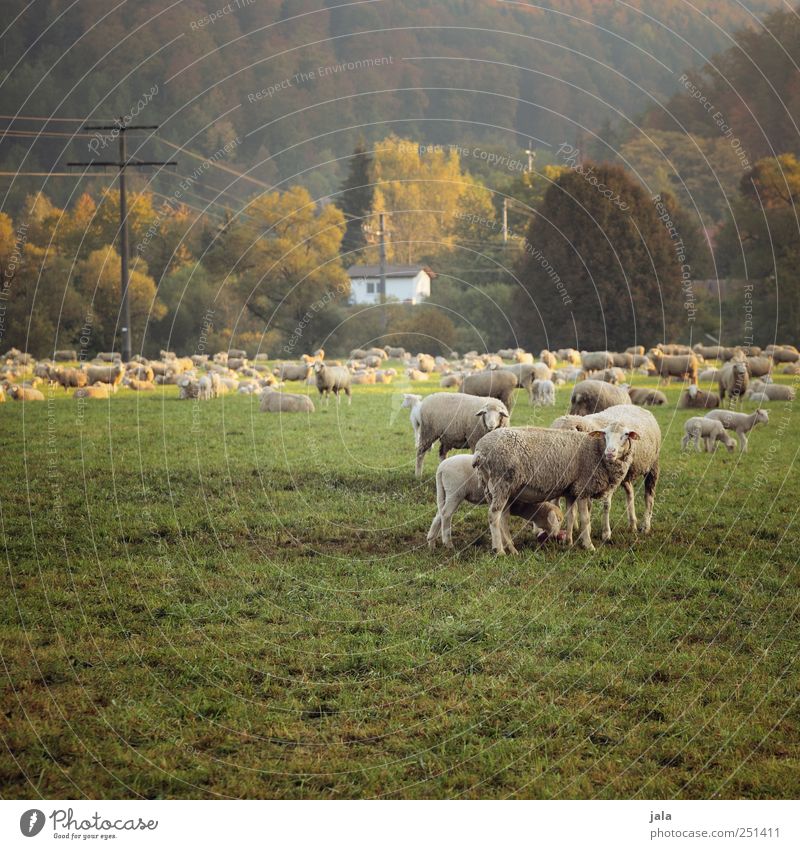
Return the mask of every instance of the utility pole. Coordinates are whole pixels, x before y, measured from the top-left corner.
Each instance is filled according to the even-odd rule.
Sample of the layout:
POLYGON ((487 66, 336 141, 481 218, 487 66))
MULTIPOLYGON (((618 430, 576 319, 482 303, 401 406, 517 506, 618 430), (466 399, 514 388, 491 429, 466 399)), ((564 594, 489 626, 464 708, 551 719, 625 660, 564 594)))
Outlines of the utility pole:
POLYGON ((379 239, 379 301, 383 306, 386 302, 386 252, 385 237, 386 233, 385 228, 385 216, 382 211, 379 215, 379 229, 378 233, 379 239))
POLYGON ((508 200, 505 196, 503 199, 502 212, 502 223, 503 243, 506 244, 508 240, 508 200))
POLYGON ((128 160, 126 148, 126 132, 130 130, 158 130, 158 125, 136 125, 126 126, 123 118, 119 118, 115 125, 85 126, 83 131, 117 131, 119 139, 119 161, 67 162, 68 167, 101 168, 116 167, 119 173, 120 219, 121 293, 120 307, 122 347, 121 355, 123 362, 129 362, 132 354, 129 289, 129 268, 128 223, 126 181, 126 168, 177 166, 177 161, 154 161, 128 160))
POLYGON ((533 171, 533 161, 536 156, 536 152, 533 146, 532 141, 530 138, 528 142, 528 146, 524 151, 527 155, 527 172, 530 173, 533 171))

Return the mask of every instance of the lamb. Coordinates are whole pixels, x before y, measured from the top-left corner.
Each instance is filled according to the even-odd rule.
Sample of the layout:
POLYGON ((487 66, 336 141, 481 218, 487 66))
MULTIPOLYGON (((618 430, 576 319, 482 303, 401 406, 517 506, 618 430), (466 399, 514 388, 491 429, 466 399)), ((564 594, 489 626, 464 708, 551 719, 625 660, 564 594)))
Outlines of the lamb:
POLYGON ((720 398, 724 400, 727 393, 732 400, 740 400, 745 394, 748 388, 749 382, 749 375, 746 363, 739 361, 732 361, 727 363, 719 372, 718 382, 720 398))
POLYGON ((566 497, 566 543, 571 545, 576 501, 580 515, 581 527, 580 542, 584 548, 592 550, 590 514, 590 499, 604 497, 619 486, 629 471, 633 456, 632 446, 639 434, 615 421, 603 430, 586 433, 539 428, 501 428, 487 434, 477 443, 472 466, 477 469, 490 503, 489 520, 493 548, 499 554, 516 553, 516 549, 504 533, 505 519, 512 503, 521 496, 524 500, 535 502, 555 501, 561 497, 566 497))
POLYGON ((421 423, 420 416, 420 406, 423 396, 418 394, 404 393, 400 407, 410 409, 410 419, 414 433, 415 447, 419 442, 419 435, 421 423))
POLYGON ((9 388, 8 393, 13 400, 26 402, 37 401, 45 401, 43 393, 39 390, 32 388, 12 384, 9 388))
MULTIPOLYGON (((634 498, 634 485, 640 478, 644 478, 645 500, 645 513, 640 529, 645 534, 650 532, 657 484, 660 471, 661 432, 658 423, 650 412, 637 406, 619 405, 589 416, 564 416, 554 421, 551 427, 558 429, 577 430, 587 433, 602 429, 615 422, 627 427, 633 427, 639 436, 633 447, 633 458, 630 468, 623 481, 627 502, 627 511, 630 529, 636 531, 637 525, 634 498)), ((603 529, 603 540, 611 538, 610 515, 612 491, 610 490, 604 500, 603 529)))
POLYGON ((535 405, 544 406, 555 406, 555 386, 552 380, 534 380, 531 389, 531 400, 535 405))
POLYGON ((311 399, 306 395, 280 392, 269 387, 264 389, 260 396, 259 408, 261 412, 272 412, 285 413, 304 412, 311 413, 316 411, 311 399))
POLYGON ((631 402, 635 405, 640 406, 661 406, 667 404, 667 398, 661 391, 629 386, 627 389, 631 402))
POLYGON ((416 476, 421 478, 425 456, 435 442, 439 442, 439 461, 445 458, 450 450, 464 448, 473 449, 482 436, 494 429, 507 426, 510 418, 507 407, 497 399, 472 396, 462 393, 434 393, 426 397, 419 406, 419 434, 416 443, 416 476))
POLYGON ((769 423, 769 412, 763 409, 759 409, 749 415, 728 410, 714 410, 706 414, 706 418, 718 420, 722 423, 726 430, 735 431, 739 442, 740 448, 743 453, 748 452, 748 442, 746 434, 750 432, 758 423, 769 423))
MULTIPOLYGON (((445 547, 452 548, 452 518, 464 500, 474 505, 486 503, 486 496, 480 477, 472 466, 473 456, 468 454, 461 454, 442 460, 436 471, 437 511, 427 535, 428 546, 434 550, 439 534, 445 547)), ((510 512, 531 521, 539 531, 539 541, 543 542, 550 538, 557 538, 563 516, 558 506, 550 503, 531 503, 516 501, 511 506, 510 512)), ((504 526, 505 539, 508 545, 514 546, 504 526)))
POLYGON ((512 373, 503 369, 493 369, 464 377, 461 388, 462 394, 496 398, 506 407, 510 409, 514 392, 518 385, 516 376, 512 373))
POLYGON ((673 376, 696 384, 699 368, 699 361, 694 353, 666 355, 656 348, 653 353, 653 360, 657 373, 668 382, 673 376))
POLYGON ((89 366, 87 370, 88 381, 90 384, 101 383, 108 384, 115 393, 120 384, 125 373, 125 368, 120 364, 112 366, 89 366))
POLYGON ((678 402, 678 409, 710 409, 720 407, 720 397, 716 393, 699 389, 696 385, 690 385, 682 392, 678 402))
POLYGON ((274 369, 274 373, 281 381, 304 381, 309 376, 311 367, 306 363, 299 364, 293 363, 281 363, 274 369))
POLYGON ((326 365, 323 361, 317 361, 314 366, 316 385, 320 395, 324 397, 327 405, 331 391, 336 397, 338 405, 340 398, 339 393, 343 391, 347 396, 349 406, 352 400, 351 391, 351 376, 346 367, 326 365))
POLYGON ((609 407, 626 404, 633 404, 627 391, 621 387, 601 381, 589 379, 576 383, 572 391, 570 413, 574 415, 587 415, 602 411, 609 407))
POLYGON ((687 420, 684 425, 685 434, 680 445, 684 451, 693 439, 695 447, 698 452, 702 450, 700 440, 703 440, 704 450, 709 453, 714 453, 718 442, 722 442, 730 452, 734 450, 736 443, 726 432, 722 422, 710 418, 697 416, 687 420))

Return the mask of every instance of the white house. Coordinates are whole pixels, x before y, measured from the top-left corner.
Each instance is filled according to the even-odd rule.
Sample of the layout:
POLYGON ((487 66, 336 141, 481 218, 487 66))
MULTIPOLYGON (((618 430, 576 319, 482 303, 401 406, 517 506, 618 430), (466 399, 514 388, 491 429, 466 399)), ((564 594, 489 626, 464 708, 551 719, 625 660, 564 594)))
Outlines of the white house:
MULTIPOLYGON (((436 275, 430 268, 420 265, 386 265, 386 301, 418 304, 430 297, 430 282, 436 275)), ((380 303, 380 268, 376 265, 353 265, 346 270, 350 280, 351 293, 350 302, 354 304, 367 304, 380 303)))

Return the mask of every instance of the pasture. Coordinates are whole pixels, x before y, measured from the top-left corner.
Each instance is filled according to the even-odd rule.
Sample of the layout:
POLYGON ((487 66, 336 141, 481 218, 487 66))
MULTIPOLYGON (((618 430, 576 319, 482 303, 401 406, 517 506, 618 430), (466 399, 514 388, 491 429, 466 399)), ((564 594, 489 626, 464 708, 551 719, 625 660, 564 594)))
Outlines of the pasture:
MULTIPOLYGON (((435 511, 435 450, 427 456, 423 481, 413 477, 414 448, 407 410, 399 410, 400 391, 436 392, 430 383, 354 387, 352 407, 331 405, 311 415, 260 415, 257 398, 233 395, 203 403, 178 401, 174 385, 145 395, 123 389, 109 401, 78 402, 60 390, 46 390, 47 402, 0 405, 4 464, 0 500, 4 552, 0 785, 4 798, 266 797, 291 798, 413 797, 656 798, 795 797, 800 790, 798 488, 800 413, 791 402, 770 404, 770 425, 755 428, 748 453, 682 454, 683 423, 694 411, 675 411, 679 386, 666 388, 671 406, 652 409, 662 427, 664 445, 652 536, 637 539, 626 527, 622 494, 614 498, 614 539, 600 544, 598 505, 594 510, 596 552, 539 545, 522 530, 519 557, 496 558, 490 551, 486 508, 464 506, 454 521, 455 552, 427 549, 425 536, 435 511)), ((518 391, 511 424, 547 424, 567 410, 570 386, 561 386, 555 407, 536 412, 518 391)))

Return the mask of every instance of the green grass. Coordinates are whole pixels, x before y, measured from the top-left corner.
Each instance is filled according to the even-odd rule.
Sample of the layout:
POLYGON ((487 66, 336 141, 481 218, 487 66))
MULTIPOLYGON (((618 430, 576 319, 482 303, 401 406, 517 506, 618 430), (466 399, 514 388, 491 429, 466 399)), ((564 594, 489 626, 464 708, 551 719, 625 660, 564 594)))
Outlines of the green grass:
MULTIPOLYGON (((613 543, 598 543, 599 510, 595 509, 595 553, 536 546, 523 531, 520 557, 496 558, 490 552, 485 508, 463 508, 453 526, 458 553, 428 552, 424 539, 435 509, 433 451, 422 482, 413 478, 413 442, 407 412, 397 410, 399 386, 356 387, 352 407, 330 405, 311 416, 259 415, 254 399, 233 396, 202 404, 177 401, 174 387, 145 396, 123 390, 111 401, 78 402, 57 392, 46 403, 1 405, 3 464, 0 505, 4 547, 0 787, 3 797, 638 797, 795 797, 800 793, 798 691, 798 457, 800 414, 790 403, 770 405, 771 424, 752 433, 749 454, 681 455, 682 422, 693 413, 674 410, 678 387, 667 389, 672 407, 655 411, 665 436, 653 536, 637 540, 625 527, 623 497, 615 498, 613 543)), ((557 408, 537 416, 519 395, 512 422, 547 424, 567 408, 569 388, 560 388, 557 408)))

